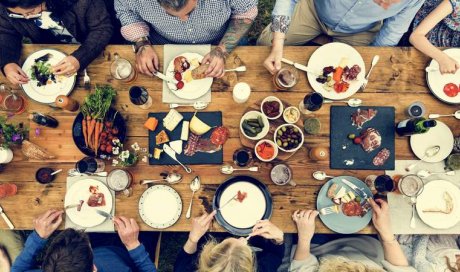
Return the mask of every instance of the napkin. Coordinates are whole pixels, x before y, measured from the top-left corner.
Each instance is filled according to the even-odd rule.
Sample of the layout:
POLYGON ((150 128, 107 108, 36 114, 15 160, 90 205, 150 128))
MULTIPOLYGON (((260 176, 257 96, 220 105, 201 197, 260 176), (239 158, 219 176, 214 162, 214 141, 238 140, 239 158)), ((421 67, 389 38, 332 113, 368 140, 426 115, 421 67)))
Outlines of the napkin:
MULTIPOLYGON (((211 45, 171 45, 169 44, 164 46, 164 58, 163 63, 164 69, 163 73, 166 74, 166 70, 172 60, 177 56, 183 53, 191 52, 200 54, 204 56, 209 53, 211 49, 211 45)), ((182 104, 188 104, 193 103, 197 101, 209 103, 211 102, 211 88, 207 93, 201 97, 195 100, 191 100, 183 99, 178 97, 172 92, 163 80, 162 102, 169 104, 173 103, 182 104)))
MULTIPOLYGON (((412 211, 412 207, 408 198, 398 193, 388 193, 388 201, 390 209, 390 215, 392 224, 392 228, 395 234, 456 234, 460 233, 460 223, 449 229, 434 229, 424 223, 419 217, 417 213, 415 214, 416 220, 416 228, 414 229, 410 228, 410 223, 412 211)), ((397 175, 415 174, 421 170, 427 170, 431 172, 443 172, 445 166, 444 162, 434 163, 421 162, 409 173, 405 171, 405 167, 418 161, 412 160, 397 160, 395 163, 395 170, 390 171, 386 171, 386 174, 390 176, 397 175)), ((455 186, 460 186, 460 174, 457 170, 456 176, 438 175, 433 175, 425 179, 424 180, 425 184, 430 181, 435 180, 446 180, 452 182, 455 186)))
MULTIPOLYGON (((69 217, 66 214, 65 223, 65 229, 70 228, 82 230, 82 229, 86 232, 113 232, 115 231, 113 222, 108 219, 101 224, 91 228, 84 228, 75 224, 75 223, 71 221, 69 217)), ((87 176, 81 176, 73 177, 67 176, 67 182, 66 189, 68 190, 73 184, 80 180, 87 179, 89 178, 100 181, 105 184, 107 184, 107 177, 87 176)), ((112 195, 113 202, 111 214, 113 217, 115 214, 115 192, 109 189, 112 195)))

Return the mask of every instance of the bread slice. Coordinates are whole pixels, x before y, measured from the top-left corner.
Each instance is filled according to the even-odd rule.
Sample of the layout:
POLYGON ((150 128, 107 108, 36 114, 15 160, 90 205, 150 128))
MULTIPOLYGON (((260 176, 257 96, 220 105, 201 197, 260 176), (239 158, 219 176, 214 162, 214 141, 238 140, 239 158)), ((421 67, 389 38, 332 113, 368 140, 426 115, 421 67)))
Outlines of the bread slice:
POLYGON ((205 78, 206 76, 206 72, 209 67, 209 64, 203 64, 192 70, 192 77, 194 80, 201 79, 205 78))

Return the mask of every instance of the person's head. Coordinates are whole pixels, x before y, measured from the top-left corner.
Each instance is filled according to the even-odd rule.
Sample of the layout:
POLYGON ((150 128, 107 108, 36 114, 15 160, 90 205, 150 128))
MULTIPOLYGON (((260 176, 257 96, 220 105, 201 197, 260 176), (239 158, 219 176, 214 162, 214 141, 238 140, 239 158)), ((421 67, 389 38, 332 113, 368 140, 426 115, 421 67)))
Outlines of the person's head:
POLYGON ((210 240, 203 248, 199 257, 198 272, 250 272, 254 271, 255 263, 254 255, 251 248, 248 245, 246 239, 242 238, 238 239, 234 238, 228 238, 218 244, 215 240, 210 240))
POLYGON ((332 271, 349 272, 384 272, 383 269, 369 267, 361 263, 356 261, 352 261, 342 257, 332 257, 330 258, 325 258, 321 259, 319 268, 317 272, 328 272, 332 271))
POLYGON ((166 13, 167 13, 172 16, 177 17, 182 20, 187 20, 189 15, 195 8, 198 0, 157 0, 160 5, 165 9, 166 13))
POLYGON ((52 241, 46 253, 42 266, 43 272, 93 272, 93 254, 88 236, 84 233, 73 229, 66 229, 56 236, 52 241))
POLYGON ((10 13, 10 17, 15 18, 19 18, 32 19, 40 17, 42 12, 45 10, 48 10, 59 16, 75 3, 79 0, 0 0, 0 4, 4 6, 8 11, 10 13))

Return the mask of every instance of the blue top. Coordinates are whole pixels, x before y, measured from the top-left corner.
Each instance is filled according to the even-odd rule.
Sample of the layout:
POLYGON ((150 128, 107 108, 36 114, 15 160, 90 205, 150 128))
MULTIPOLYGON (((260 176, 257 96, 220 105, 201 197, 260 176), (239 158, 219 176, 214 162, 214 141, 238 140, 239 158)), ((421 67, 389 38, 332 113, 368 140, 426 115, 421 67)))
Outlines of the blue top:
MULTIPOLYGON (((93 250, 94 258, 94 262, 99 272, 129 272, 133 271, 144 272, 155 272, 156 269, 143 245, 142 244, 134 249, 129 251, 116 247, 99 247, 93 250)), ((27 239, 24 249, 16 259, 11 269, 11 272, 39 272, 43 270, 34 268, 38 267, 35 259, 37 255, 45 246, 47 242, 47 239, 42 239, 35 230, 27 239)))
MULTIPOLYGON (((380 31, 375 38, 371 45, 376 46, 393 46, 397 45, 402 36, 408 29, 413 18, 422 5, 425 0, 406 0, 392 5, 386 10, 378 5, 372 0, 314 0, 315 8, 318 16, 325 25, 335 32, 352 34, 366 31, 383 21, 383 25, 380 31)), ((299 0, 277 0, 272 14, 274 22, 285 21, 289 22, 294 10, 295 6, 299 0)), ((272 28, 273 31, 282 31, 272 28)))

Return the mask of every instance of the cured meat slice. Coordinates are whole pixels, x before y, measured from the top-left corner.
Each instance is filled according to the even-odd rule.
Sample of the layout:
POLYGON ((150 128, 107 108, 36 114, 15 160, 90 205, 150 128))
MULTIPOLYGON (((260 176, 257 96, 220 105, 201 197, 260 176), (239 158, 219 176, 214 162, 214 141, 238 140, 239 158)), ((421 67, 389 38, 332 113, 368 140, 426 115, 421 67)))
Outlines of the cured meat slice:
POLYGON ((372 128, 367 128, 366 130, 362 132, 360 138, 362 139, 361 144, 361 145, 364 150, 365 151, 369 153, 380 147, 382 139, 380 134, 376 129, 372 128))
POLYGON ((377 166, 381 166, 385 164, 385 163, 389 157, 391 153, 387 148, 383 148, 383 149, 379 151, 379 152, 373 159, 373 165, 377 166))
POLYGON ((357 126, 360 130, 364 124, 369 121, 370 121, 377 115, 378 111, 373 109, 368 109, 364 110, 358 109, 353 113, 351 117, 352 123, 353 126, 357 126))
POLYGON ((184 154, 187 156, 192 156, 198 151, 196 151, 199 139, 200 139, 200 136, 196 135, 197 134, 190 133, 190 135, 187 143, 185 147, 184 154))
POLYGON ((238 191, 236 199, 241 203, 245 200, 247 196, 247 192, 244 192, 238 191))
POLYGON ((190 136, 184 150, 184 154, 187 156, 192 156, 196 154, 198 152, 213 153, 222 149, 222 145, 217 145, 213 143, 212 143, 211 139, 202 139, 201 136, 195 135, 197 134, 190 133, 190 136))
POLYGON ((88 200, 87 201, 87 205, 91 207, 99 207, 104 206, 106 205, 105 196, 103 193, 99 192, 99 190, 98 186, 91 186, 90 185, 89 190, 91 194, 88 200))
POLYGON ((359 203, 355 201, 351 201, 347 203, 344 203, 341 208, 343 213, 347 216, 362 216, 364 212, 363 209, 359 203))
POLYGON ((210 137, 212 143, 216 145, 223 145, 228 140, 229 134, 229 130, 225 127, 221 126, 214 129, 210 137))

